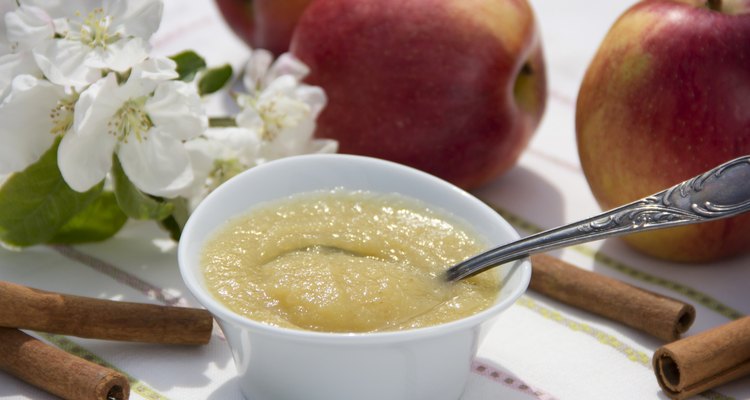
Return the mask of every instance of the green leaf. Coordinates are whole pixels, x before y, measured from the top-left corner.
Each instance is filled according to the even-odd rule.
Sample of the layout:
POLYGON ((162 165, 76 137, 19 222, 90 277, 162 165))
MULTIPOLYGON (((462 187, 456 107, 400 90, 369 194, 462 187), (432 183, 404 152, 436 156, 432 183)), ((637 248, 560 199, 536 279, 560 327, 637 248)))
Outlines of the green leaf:
POLYGON ((232 77, 233 71, 231 65, 227 64, 220 67, 208 69, 201 78, 198 83, 198 91, 201 96, 213 93, 218 91, 229 82, 232 77))
POLYGON ((186 223, 190 213, 187 199, 180 197, 170 200, 174 207, 172 214, 163 220, 159 221, 159 225, 169 233, 171 238, 176 241, 179 241, 183 229, 186 223))
POLYGON ((177 72, 179 75, 178 79, 184 81, 188 82, 193 80, 197 72, 206 67, 206 61, 194 51, 188 50, 170 57, 170 58, 177 63, 177 72))
POLYGON ((172 212, 173 208, 173 204, 158 198, 152 197, 142 192, 133 185, 123 170, 118 158, 114 155, 112 174, 114 186, 114 191, 117 202, 124 213, 128 216, 135 219, 143 219, 160 221, 168 217, 172 212))
POLYGON ((128 219, 127 215, 120 209, 113 192, 105 191, 84 209, 65 224, 50 241, 51 243, 62 244, 72 244, 105 240, 113 236, 121 229, 128 219))
POLYGON ((161 227, 168 232, 171 239, 175 241, 179 241, 181 235, 182 229, 174 217, 170 215, 170 216, 158 222, 161 227))
POLYGON ((67 185, 58 169, 57 158, 58 139, 53 145, 39 160, 22 171, 14 174, 0 187, 0 240, 11 245, 23 247, 47 242, 70 220, 98 196, 102 189, 102 183, 83 193, 75 191, 67 185))

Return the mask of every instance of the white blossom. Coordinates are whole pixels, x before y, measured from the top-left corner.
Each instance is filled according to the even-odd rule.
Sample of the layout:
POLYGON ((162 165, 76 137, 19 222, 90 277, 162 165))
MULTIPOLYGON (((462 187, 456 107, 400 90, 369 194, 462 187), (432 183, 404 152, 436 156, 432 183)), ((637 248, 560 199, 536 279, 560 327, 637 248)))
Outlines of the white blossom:
POLYGON ((324 91, 320 88, 302 83, 302 79, 309 73, 308 67, 289 53, 282 54, 275 62, 271 63, 272 57, 270 52, 260 49, 252 52, 243 80, 248 93, 238 95, 238 102, 242 110, 236 117, 237 125, 255 133, 261 140, 258 163, 279 158, 300 154, 337 151, 337 141, 312 139, 316 125, 315 121, 327 102, 324 91))
POLYGON ((5 17, 9 40, 18 44, 19 48, 29 48, 44 76, 51 81, 60 85, 81 87, 92 83, 109 71, 124 72, 147 58, 149 49, 148 40, 158 27, 161 19, 163 4, 159 0, 23 0, 17 10, 7 13, 5 17))
POLYGON ((84 191, 101 181, 112 167, 113 152, 117 156, 125 173, 137 188, 146 193, 159 196, 173 197, 188 186, 193 181, 193 174, 184 141, 198 136, 204 132, 207 126, 207 119, 195 87, 182 82, 173 80, 177 75, 174 62, 167 59, 149 59, 133 68, 126 82, 119 84, 115 75, 111 73, 94 83, 81 93, 74 112, 73 128, 63 138, 58 151, 58 163, 64 179, 75 190, 84 191))
POLYGON ((268 87, 273 80, 282 76, 289 75, 299 82, 309 74, 309 68, 290 53, 283 53, 274 63, 272 53, 263 49, 257 49, 252 52, 245 69, 243 79, 243 83, 248 92, 252 93, 260 91, 268 87))
POLYGON ((44 152, 49 149, 56 137, 65 134, 73 123, 73 109, 76 98, 75 93, 68 93, 61 87, 29 75, 19 75, 13 79, 9 92, 0 105, 0 152, 0 174, 20 171, 37 161, 44 152))
POLYGON ((0 18, 0 99, 4 98, 8 93, 12 79, 18 75, 26 74, 41 77, 41 73, 34 60, 32 53, 27 49, 21 47, 18 43, 11 40, 7 34, 7 26, 6 21, 7 17, 13 15, 14 11, 18 10, 18 6, 15 0, 0 0, 0 13, 4 18, 0 18))
POLYGON ((187 142, 186 144, 195 176, 193 183, 179 194, 188 199, 190 208, 194 209, 204 197, 225 181, 243 171, 257 165, 259 151, 261 146, 261 140, 255 133, 244 128, 229 127, 225 128, 212 128, 207 130, 202 137, 187 142))
POLYGON ((308 153, 331 153, 337 151, 337 141, 313 139, 316 118, 325 106, 326 100, 325 94, 321 88, 304 84, 300 81, 310 72, 306 66, 290 54, 283 54, 274 63, 272 54, 265 50, 254 50, 246 66, 243 82, 247 92, 238 94, 237 99, 241 109, 235 120, 237 127, 209 129, 203 137, 187 143, 196 177, 195 183, 181 194, 190 200, 191 207, 195 207, 208 193, 233 176, 245 170, 274 159, 308 153))

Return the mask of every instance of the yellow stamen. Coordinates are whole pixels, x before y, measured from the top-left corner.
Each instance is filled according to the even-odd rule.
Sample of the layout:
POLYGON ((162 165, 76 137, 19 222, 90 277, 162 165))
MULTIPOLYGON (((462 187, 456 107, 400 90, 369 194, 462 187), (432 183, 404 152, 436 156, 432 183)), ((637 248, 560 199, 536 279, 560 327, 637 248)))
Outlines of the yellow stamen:
POLYGON ((55 106, 50 111, 49 116, 52 122, 52 127, 49 132, 54 135, 64 135, 73 124, 74 106, 78 96, 71 96, 71 97, 60 99, 55 106))
POLYGON ((110 44, 115 42, 121 38, 120 33, 110 33, 109 28, 112 18, 104 13, 104 9, 99 7, 93 10, 87 14, 80 26, 80 41, 85 44, 93 48, 98 47, 106 47, 110 44))
POLYGON ((146 134, 153 125, 144 108, 147 97, 142 97, 128 100, 118 109, 108 123, 108 132, 114 136, 122 143, 127 143, 131 133, 140 142, 147 139, 146 134))

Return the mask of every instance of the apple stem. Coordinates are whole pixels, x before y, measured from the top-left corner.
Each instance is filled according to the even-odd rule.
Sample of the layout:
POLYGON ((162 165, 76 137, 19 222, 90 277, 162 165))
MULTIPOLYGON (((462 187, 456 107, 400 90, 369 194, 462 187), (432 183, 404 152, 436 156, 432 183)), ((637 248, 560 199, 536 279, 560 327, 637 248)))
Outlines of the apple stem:
POLYGON ((722 0, 706 0, 706 6, 710 9, 716 11, 721 11, 722 7, 722 0))
POLYGON ((521 70, 521 73, 527 75, 531 75, 534 73, 534 69, 532 68, 531 64, 527 63, 525 64, 524 64, 521 70))
POLYGON ((213 117, 209 118, 209 126, 212 127, 236 127, 237 125, 235 119, 231 117, 213 117))

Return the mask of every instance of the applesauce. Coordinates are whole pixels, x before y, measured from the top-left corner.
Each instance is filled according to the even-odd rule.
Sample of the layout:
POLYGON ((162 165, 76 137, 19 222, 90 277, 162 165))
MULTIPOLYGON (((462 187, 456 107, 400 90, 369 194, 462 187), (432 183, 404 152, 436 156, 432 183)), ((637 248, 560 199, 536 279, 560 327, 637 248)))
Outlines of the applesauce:
POLYGON ((444 283, 442 275, 446 268, 487 248, 483 239, 446 213, 433 210, 418 200, 399 195, 340 190, 304 193, 257 207, 229 221, 210 237, 202 250, 201 263, 207 287, 214 297, 238 314, 257 321, 282 327, 329 332, 366 332, 399 330, 435 325, 469 316, 492 305, 497 297, 500 283, 494 274, 485 273, 454 283, 444 283))

